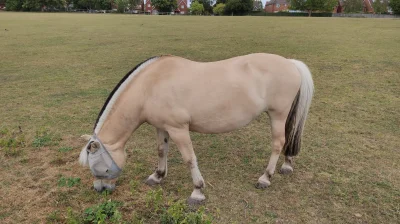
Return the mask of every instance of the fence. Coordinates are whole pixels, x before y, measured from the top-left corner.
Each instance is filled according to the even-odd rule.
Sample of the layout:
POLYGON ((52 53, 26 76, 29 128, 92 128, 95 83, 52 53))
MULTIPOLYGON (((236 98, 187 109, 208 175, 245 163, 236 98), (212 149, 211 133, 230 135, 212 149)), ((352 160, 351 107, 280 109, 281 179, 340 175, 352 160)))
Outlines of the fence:
MULTIPOLYGON (((293 16, 304 17, 308 17, 308 13, 304 12, 284 12, 270 13, 259 11, 257 12, 253 12, 249 13, 249 15, 254 16, 293 16)), ((313 13, 312 12, 311 17, 332 17, 332 13, 313 13)))
POLYGON ((343 17, 360 18, 400 18, 400 15, 396 15, 382 14, 371 14, 353 13, 346 14, 344 13, 336 13, 331 15, 333 16, 331 17, 343 17))

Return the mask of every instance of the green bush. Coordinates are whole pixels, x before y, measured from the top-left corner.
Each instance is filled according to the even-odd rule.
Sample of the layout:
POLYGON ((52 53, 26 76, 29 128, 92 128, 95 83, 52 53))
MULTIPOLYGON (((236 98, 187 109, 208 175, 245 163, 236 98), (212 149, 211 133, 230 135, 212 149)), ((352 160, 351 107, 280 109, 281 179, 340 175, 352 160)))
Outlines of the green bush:
POLYGON ((225 4, 221 3, 217 4, 213 9, 213 13, 216 15, 223 15, 224 13, 225 8, 225 4))
POLYGON ((390 0, 389 5, 393 11, 394 14, 399 14, 400 16, 400 0, 390 0))

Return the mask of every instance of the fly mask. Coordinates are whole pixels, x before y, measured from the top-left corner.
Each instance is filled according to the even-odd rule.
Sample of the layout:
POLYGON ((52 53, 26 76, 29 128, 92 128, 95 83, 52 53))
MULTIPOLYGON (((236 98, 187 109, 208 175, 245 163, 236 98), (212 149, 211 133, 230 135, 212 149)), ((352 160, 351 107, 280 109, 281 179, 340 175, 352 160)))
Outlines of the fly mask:
POLYGON ((88 145, 86 149, 88 153, 88 158, 89 166, 93 175, 97 178, 102 179, 114 179, 118 177, 122 171, 115 162, 100 140, 95 133, 89 140, 88 145))

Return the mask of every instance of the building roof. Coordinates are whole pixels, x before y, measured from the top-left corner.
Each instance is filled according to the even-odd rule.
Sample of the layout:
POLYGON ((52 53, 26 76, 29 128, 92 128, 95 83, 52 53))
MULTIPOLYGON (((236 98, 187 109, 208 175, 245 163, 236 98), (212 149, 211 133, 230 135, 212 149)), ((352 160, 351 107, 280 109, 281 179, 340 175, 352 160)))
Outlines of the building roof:
POLYGON ((290 1, 286 0, 273 0, 266 2, 265 6, 269 5, 278 4, 282 5, 286 4, 290 4, 290 1))

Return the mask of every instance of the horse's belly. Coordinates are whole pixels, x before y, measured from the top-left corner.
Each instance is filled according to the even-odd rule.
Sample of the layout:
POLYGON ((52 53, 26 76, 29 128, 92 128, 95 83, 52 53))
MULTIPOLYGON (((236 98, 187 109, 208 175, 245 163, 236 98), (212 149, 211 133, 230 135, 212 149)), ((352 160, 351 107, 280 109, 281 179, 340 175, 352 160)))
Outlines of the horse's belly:
POLYGON ((209 134, 214 133, 221 133, 230 132, 245 126, 251 122, 255 118, 263 111, 263 108, 258 108, 255 107, 251 108, 241 108, 230 110, 220 111, 216 110, 209 113, 205 112, 200 115, 191 117, 191 121, 189 127, 190 131, 209 134))

